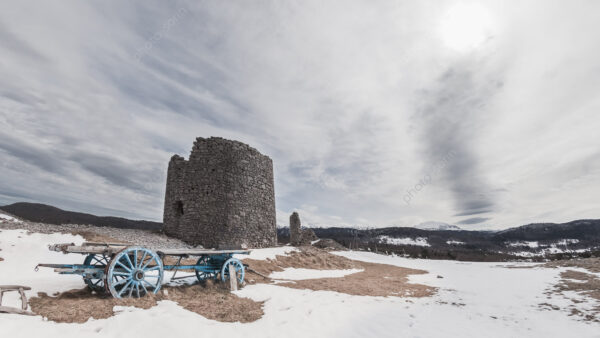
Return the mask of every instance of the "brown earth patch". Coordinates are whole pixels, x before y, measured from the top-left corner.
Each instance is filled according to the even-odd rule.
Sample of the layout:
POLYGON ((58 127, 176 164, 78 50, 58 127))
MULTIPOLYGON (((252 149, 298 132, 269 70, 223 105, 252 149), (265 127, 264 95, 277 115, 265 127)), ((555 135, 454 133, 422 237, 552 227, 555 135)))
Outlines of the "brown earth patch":
POLYGON ((562 271, 560 275, 562 279, 556 287, 557 290, 561 292, 566 291, 574 291, 583 295, 588 296, 597 300, 600 301, 600 278, 599 278, 592 274, 572 270, 562 271))
POLYGON ((239 297, 231 293, 222 284, 213 284, 209 282, 204 285, 199 284, 175 287, 164 286, 159 293, 147 295, 139 299, 116 299, 106 295, 100 295, 92 292, 87 288, 64 292, 55 297, 51 297, 44 293, 39 293, 37 297, 30 298, 29 303, 33 312, 56 322, 77 323, 84 323, 90 318, 101 319, 110 317, 114 315, 113 307, 117 305, 124 306, 132 306, 144 309, 148 309, 156 305, 159 300, 170 300, 176 302, 185 309, 199 314, 207 318, 223 322, 240 322, 244 323, 256 321, 263 316, 262 302, 256 302, 250 299, 239 297))
POLYGON ((347 269, 360 268, 360 262, 348 259, 344 257, 331 254, 327 251, 311 247, 301 247, 299 251, 294 251, 285 256, 277 255, 275 259, 258 260, 248 259, 243 259, 243 262, 249 266, 254 271, 266 276, 275 271, 282 271, 286 268, 300 268, 326 270, 341 269, 347 269))
POLYGON ((588 258, 580 259, 566 260, 552 261, 545 264, 545 266, 550 267, 574 267, 583 268, 595 273, 600 273, 600 258, 594 257, 596 258, 588 258))
POLYGON ((426 271, 373 263, 362 262, 331 254, 326 251, 310 247, 302 247, 300 252, 293 252, 286 256, 276 256, 276 260, 259 260, 245 259, 244 263, 249 265, 247 281, 251 283, 269 283, 273 281, 267 277, 271 272, 282 271, 286 268, 301 268, 325 270, 342 269, 363 269, 364 271, 338 278, 325 278, 290 281, 276 284, 282 286, 299 289, 308 289, 318 291, 334 291, 351 295, 370 296, 397 296, 420 297, 430 296, 435 293, 436 288, 424 285, 408 283, 408 275, 428 273, 426 271))
MULTIPOLYGON (((600 278, 593 274, 580 271, 571 270, 567 270, 560 273, 561 280, 549 290, 545 293, 549 296, 553 294, 560 295, 571 300, 572 304, 562 309, 558 306, 546 307, 544 308, 555 310, 567 310, 571 316, 577 316, 586 321, 600 322, 600 305, 591 308, 584 311, 576 308, 577 304, 582 302, 581 300, 567 296, 566 292, 570 291, 575 292, 582 296, 594 299, 599 305, 600 303, 600 278)), ((548 262, 544 266, 553 268, 564 267, 571 267, 582 268, 595 273, 600 273, 600 258, 588 258, 580 259, 548 262)))
POLYGON ((155 297, 149 295, 140 299, 115 299, 108 296, 93 293, 87 288, 72 290, 61 293, 54 297, 49 296, 45 293, 38 293, 38 297, 33 297, 29 299, 29 304, 33 312, 55 322, 76 323, 81 323, 86 322, 89 318, 100 319, 108 318, 114 315, 113 309, 114 305, 131 306, 146 309, 153 307, 156 303, 155 297))

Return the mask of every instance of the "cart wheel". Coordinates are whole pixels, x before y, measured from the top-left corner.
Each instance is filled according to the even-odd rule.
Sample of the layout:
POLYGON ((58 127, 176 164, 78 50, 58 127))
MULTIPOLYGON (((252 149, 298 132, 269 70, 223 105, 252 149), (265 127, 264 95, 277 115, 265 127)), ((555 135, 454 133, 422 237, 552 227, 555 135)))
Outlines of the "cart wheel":
MULTIPOLYGON (((108 257, 102 254, 89 254, 85 259, 83 265, 92 265, 104 269, 108 265, 109 259, 108 257)), ((104 276, 93 276, 96 277, 101 277, 99 278, 86 278, 84 275, 84 281, 91 290, 98 292, 105 292, 104 280, 104 276)))
POLYGON ((228 281, 230 277, 229 271, 229 267, 231 264, 235 268, 238 281, 240 284, 243 283, 244 279, 244 266, 241 262, 241 261, 235 258, 228 258, 230 259, 226 260, 222 267, 221 272, 221 278, 223 282, 224 282, 228 281))
POLYGON ((140 247, 128 247, 116 254, 110 262, 106 270, 106 287, 113 297, 117 298, 130 297, 141 297, 150 292, 155 294, 160 290, 163 277, 163 266, 161 258, 154 252, 148 249, 140 247))
MULTIPOLYGON (((202 282, 208 279, 213 279, 217 276, 215 272, 209 272, 196 269, 195 272, 198 280, 202 282)), ((209 256, 201 256, 198 260, 196 264, 197 266, 201 266, 206 267, 208 271, 211 264, 209 256)), ((215 271, 213 270, 211 269, 211 271, 215 271)))

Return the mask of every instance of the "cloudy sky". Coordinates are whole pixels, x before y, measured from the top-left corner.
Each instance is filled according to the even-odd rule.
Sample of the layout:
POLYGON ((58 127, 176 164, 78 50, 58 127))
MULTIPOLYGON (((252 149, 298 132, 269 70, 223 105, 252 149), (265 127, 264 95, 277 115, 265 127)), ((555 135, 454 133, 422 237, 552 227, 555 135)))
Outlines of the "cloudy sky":
POLYGON ((534 222, 600 218, 600 1, 279 1, 53 1, 21 1, 0 2, 0 204, 27 201, 46 203, 72 210, 161 221, 167 160, 176 153, 188 158, 195 137, 221 136, 249 143, 274 160, 278 221, 283 224, 292 210, 299 210, 306 225, 410 226, 426 221, 442 221, 470 229, 504 228, 534 222))

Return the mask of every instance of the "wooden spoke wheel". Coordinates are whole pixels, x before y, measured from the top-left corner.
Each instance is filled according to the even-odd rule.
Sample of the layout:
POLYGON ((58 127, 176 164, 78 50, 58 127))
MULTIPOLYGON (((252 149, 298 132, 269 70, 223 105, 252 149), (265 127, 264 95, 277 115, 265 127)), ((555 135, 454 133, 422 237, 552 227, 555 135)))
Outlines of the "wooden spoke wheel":
POLYGON ((150 292, 155 294, 160 290, 163 277, 163 264, 161 259, 154 251, 141 247, 128 247, 116 254, 110 262, 106 269, 105 278, 106 289, 116 298, 128 298, 135 297, 139 298, 150 292))
POLYGON ((245 271, 244 266, 240 260, 235 258, 230 258, 225 261, 222 267, 221 272, 221 278, 223 282, 229 281, 230 277, 230 264, 235 270, 237 279, 240 284, 244 282, 244 275, 245 271))
POLYGON ((196 263, 197 267, 195 271, 197 278, 200 282, 210 279, 214 279, 217 277, 217 273, 215 273, 213 268, 210 267, 214 264, 209 256, 201 256, 196 263))
MULTIPOLYGON (((105 292, 104 276, 84 275, 83 277, 84 281, 91 290, 98 292, 105 292)), ((105 269, 109 262, 109 258, 102 254, 89 254, 85 259, 83 264, 85 265, 97 267, 103 269, 105 269)))

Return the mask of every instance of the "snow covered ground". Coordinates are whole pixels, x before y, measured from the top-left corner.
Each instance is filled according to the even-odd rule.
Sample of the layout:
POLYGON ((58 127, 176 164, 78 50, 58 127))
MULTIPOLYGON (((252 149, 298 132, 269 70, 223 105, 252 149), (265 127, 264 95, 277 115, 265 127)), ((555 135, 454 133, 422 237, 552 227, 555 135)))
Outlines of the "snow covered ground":
MULTIPOLYGON (((50 269, 40 269, 36 272, 34 268, 39 263, 82 263, 84 257, 80 255, 66 255, 48 250, 48 245, 56 243, 71 243, 80 244, 85 240, 80 236, 60 234, 50 234, 28 233, 23 230, 0 230, 0 256, 5 260, 0 262, 0 285, 24 285, 32 287, 32 291, 28 292, 27 296, 34 296, 39 292, 54 293, 82 287, 82 280, 81 276, 64 275, 57 279, 57 274, 50 269)), ((20 301, 11 304, 10 298, 18 299, 18 293, 5 293, 2 305, 20 306, 20 301)))
POLYGON ((563 239, 552 243, 544 243, 542 244, 536 241, 526 241, 506 242, 505 244, 510 247, 528 249, 532 250, 515 252, 511 251, 505 253, 527 258, 538 257, 543 257, 561 253, 578 254, 597 249, 597 247, 578 249, 570 249, 568 246, 579 243, 579 239, 563 239))
POLYGON ((332 278, 338 278, 343 277, 347 275, 364 271, 363 269, 356 269, 334 270, 318 270, 314 269, 294 268, 287 268, 282 271, 277 271, 270 274, 269 276, 271 279, 282 280, 302 280, 309 279, 332 278))
POLYGON ((7 221, 11 221, 15 223, 18 223, 23 222, 11 216, 1 213, 0 214, 0 222, 7 221))
MULTIPOLYGON (((352 259, 427 270, 428 274, 411 276, 411 282, 426 284, 440 288, 437 294, 428 298, 412 298, 353 296, 336 292, 303 290, 265 284, 248 285, 236 293, 240 296, 264 302, 264 317, 252 323, 224 323, 207 319, 170 301, 161 301, 156 307, 146 310, 129 307, 117 307, 118 313, 109 319, 92 320, 82 324, 65 324, 50 322, 38 316, 34 317, 0 314, 0 330, 5 337, 81 337, 89 335, 100 337, 143 337, 147 338, 171 336, 198 337, 387 337, 600 337, 600 324, 582 321, 561 311, 540 309, 539 303, 562 305, 569 301, 557 295, 545 295, 546 291, 558 281, 561 269, 533 268, 528 263, 508 264, 526 268, 511 268, 505 263, 476 263, 409 259, 364 252, 349 251, 336 253, 352 259)), ((33 287, 32 296, 36 291, 57 292, 84 286, 80 277, 54 274, 51 269, 33 270, 37 263, 79 262, 83 256, 62 254, 48 251, 46 245, 58 242, 82 242, 80 236, 30 234, 17 230, 0 230, 0 254, 5 260, 0 262, 0 284, 25 284, 33 287)), ((286 247, 254 251, 252 259, 265 259, 294 249, 286 247)), ((5 299, 5 305, 19 306, 18 300, 12 296, 5 299)))
POLYGON ((379 236, 379 242, 382 243, 390 244, 395 245, 404 245, 425 246, 430 246, 430 244, 428 243, 426 238, 419 237, 412 239, 414 238, 398 238, 382 235, 384 236, 379 236))
POLYGON ((261 249, 257 249, 253 250, 247 255, 238 254, 233 256, 239 259, 251 259, 258 260, 275 259, 277 255, 285 255, 291 252, 298 251, 298 249, 294 247, 290 246, 282 246, 284 247, 269 248, 261 249))
POLYGON ((539 243, 536 241, 518 241, 516 242, 507 242, 506 245, 512 247, 522 247, 537 248, 539 247, 539 243))

